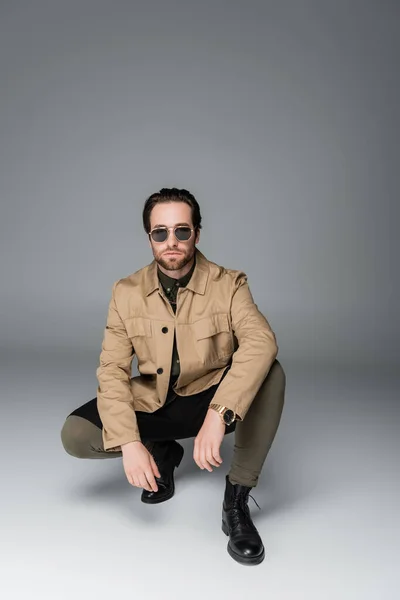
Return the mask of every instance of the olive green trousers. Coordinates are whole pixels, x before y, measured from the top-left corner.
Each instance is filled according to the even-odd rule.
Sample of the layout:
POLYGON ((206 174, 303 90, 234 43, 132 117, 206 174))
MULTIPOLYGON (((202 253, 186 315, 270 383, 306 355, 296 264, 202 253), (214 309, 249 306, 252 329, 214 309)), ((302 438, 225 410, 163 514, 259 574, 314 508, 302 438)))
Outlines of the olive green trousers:
MULTIPOLYGON (((268 374, 254 398, 243 420, 226 427, 226 434, 234 432, 234 450, 228 475, 231 483, 252 487, 257 485, 259 476, 279 426, 284 403, 286 376, 279 361, 275 360, 268 374)), ((200 429, 213 396, 219 384, 208 390, 190 397, 175 396, 168 403, 153 413, 135 411, 142 441, 150 451, 157 442, 195 437, 200 429)), ((104 450, 102 435, 102 424, 97 408, 97 398, 94 398, 68 415, 61 429, 61 439, 65 451, 74 457, 81 458, 101 459, 121 457, 123 452, 108 452, 104 450)))

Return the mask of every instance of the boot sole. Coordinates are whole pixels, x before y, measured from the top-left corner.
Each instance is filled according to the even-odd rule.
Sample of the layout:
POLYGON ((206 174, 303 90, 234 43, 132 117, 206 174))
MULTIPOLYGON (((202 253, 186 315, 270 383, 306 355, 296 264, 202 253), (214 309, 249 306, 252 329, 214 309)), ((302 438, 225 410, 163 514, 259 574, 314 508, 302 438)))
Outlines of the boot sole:
MULTIPOLYGON (((253 557, 245 557, 236 553, 231 547, 228 541, 227 550, 230 556, 236 561, 241 564, 251 566, 260 564, 264 560, 265 556, 265 548, 260 555, 253 557)), ((229 531, 228 527, 224 521, 222 521, 222 530, 226 536, 229 536, 229 531)))

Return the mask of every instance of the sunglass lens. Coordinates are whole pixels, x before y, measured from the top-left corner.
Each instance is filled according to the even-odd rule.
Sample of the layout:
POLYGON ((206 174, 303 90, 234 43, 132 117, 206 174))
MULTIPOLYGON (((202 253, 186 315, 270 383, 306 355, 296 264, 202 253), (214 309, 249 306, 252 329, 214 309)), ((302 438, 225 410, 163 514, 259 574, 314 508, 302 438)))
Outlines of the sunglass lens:
POLYGON ((152 231, 151 236, 154 242, 163 242, 167 239, 168 235, 168 231, 165 229, 156 229, 152 231))
POLYGON ((188 227, 177 227, 175 230, 175 234, 178 240, 181 241, 186 241, 190 239, 191 235, 191 229, 188 227))

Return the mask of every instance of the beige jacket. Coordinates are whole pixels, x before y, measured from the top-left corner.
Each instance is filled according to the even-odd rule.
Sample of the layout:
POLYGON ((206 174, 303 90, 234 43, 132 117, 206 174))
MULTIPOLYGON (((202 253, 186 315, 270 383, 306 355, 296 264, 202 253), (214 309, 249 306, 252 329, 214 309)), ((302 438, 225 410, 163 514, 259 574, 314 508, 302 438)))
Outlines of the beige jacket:
POLYGON ((213 402, 230 408, 243 420, 250 405, 276 357, 278 350, 274 333, 252 298, 245 273, 225 268, 211 262, 197 249, 195 270, 187 286, 178 290, 176 316, 164 294, 157 275, 156 261, 136 272, 114 283, 100 357, 100 365, 96 371, 98 382, 97 394, 99 414, 103 424, 104 450, 119 451, 121 444, 141 439, 134 410, 153 412, 164 405, 168 390, 175 330, 180 364, 180 375, 174 388, 178 395, 189 396, 205 390, 221 380, 225 368, 232 361, 231 367, 214 396, 213 402), (132 358, 137 356, 139 376, 131 378, 132 358))

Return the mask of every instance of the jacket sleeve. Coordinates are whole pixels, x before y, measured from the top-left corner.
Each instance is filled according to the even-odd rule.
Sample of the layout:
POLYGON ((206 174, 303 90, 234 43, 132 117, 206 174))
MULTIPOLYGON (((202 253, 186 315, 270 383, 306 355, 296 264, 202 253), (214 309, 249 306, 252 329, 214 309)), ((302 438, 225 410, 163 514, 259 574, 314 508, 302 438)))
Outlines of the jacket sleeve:
POLYGON ((103 441, 105 450, 119 451, 121 444, 140 440, 140 436, 133 404, 133 400, 131 388, 131 374, 134 351, 131 341, 128 336, 116 304, 116 293, 118 281, 113 284, 111 300, 109 304, 108 313, 100 357, 100 366, 95 370, 98 382, 97 393, 97 402, 99 414, 103 425, 103 441))
POLYGON ((268 373, 278 353, 278 348, 275 335, 266 319, 255 304, 247 282, 247 277, 243 272, 239 272, 235 279, 234 291, 231 304, 231 320, 234 333, 238 341, 238 347, 233 355, 231 367, 219 386, 211 402, 225 406, 233 410, 239 419, 243 420, 257 392, 268 373))

